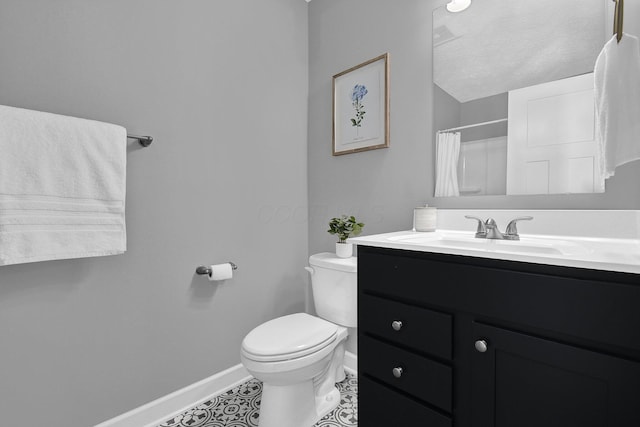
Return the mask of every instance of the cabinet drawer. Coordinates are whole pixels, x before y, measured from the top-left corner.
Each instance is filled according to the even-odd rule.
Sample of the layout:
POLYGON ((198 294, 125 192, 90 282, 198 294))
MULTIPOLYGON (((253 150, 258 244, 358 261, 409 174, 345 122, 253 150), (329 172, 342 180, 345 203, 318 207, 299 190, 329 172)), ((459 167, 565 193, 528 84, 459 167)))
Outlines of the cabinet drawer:
POLYGON ((359 300, 359 325, 361 332, 370 333, 396 343, 445 359, 450 360, 452 356, 452 316, 430 310, 367 295, 361 294, 359 300))
POLYGON ((398 255, 392 255, 373 253, 367 253, 373 249, 364 247, 365 256, 358 256, 358 286, 360 290, 366 292, 370 291, 402 299, 410 298, 415 295, 420 295, 422 288, 433 284, 437 285, 442 278, 438 271, 434 271, 428 263, 420 259, 398 255))
POLYGON ((418 426, 441 427, 451 427, 452 423, 450 418, 435 411, 385 387, 363 376, 359 376, 358 404, 359 408, 358 423, 362 426, 418 426))
POLYGON ((452 368, 445 365, 363 335, 359 336, 359 353, 366 356, 361 357, 359 363, 359 371, 406 392, 411 395, 446 411, 451 413, 452 403, 452 368), (398 378, 394 375, 393 368, 402 368, 402 375, 398 378))

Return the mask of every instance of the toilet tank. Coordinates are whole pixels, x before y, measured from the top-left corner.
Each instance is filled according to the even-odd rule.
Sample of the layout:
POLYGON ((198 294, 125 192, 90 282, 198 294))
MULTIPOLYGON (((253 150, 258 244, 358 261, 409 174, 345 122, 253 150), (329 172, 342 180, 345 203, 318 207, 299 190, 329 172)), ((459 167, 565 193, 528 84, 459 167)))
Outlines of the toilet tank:
POLYGON ((318 316, 336 324, 348 327, 357 327, 357 257, 339 258, 333 253, 320 253, 310 256, 309 260, 312 286, 315 308, 318 316))

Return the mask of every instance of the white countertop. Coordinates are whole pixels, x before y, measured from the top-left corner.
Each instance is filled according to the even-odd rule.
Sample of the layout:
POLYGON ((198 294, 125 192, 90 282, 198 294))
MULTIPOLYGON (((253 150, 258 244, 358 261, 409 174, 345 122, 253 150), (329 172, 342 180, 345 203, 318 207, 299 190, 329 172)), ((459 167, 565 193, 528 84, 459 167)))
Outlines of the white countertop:
POLYGON ((439 209, 437 215, 437 230, 433 232, 402 231, 351 238, 347 241, 357 245, 457 255, 551 265, 640 274, 640 211, 634 210, 493 210, 439 209), (491 217, 497 221, 499 230, 503 230, 510 219, 522 216, 533 216, 534 220, 517 223, 521 241, 490 240, 475 238, 476 222, 466 219, 464 215, 473 215, 485 219, 491 217))
POLYGON ((592 269, 640 274, 640 239, 620 239, 533 235, 520 234, 520 242, 500 240, 476 239, 474 232, 462 232, 454 230, 438 230, 434 232, 403 231, 351 238, 347 242, 359 245, 415 251, 458 255, 541 264, 592 269))

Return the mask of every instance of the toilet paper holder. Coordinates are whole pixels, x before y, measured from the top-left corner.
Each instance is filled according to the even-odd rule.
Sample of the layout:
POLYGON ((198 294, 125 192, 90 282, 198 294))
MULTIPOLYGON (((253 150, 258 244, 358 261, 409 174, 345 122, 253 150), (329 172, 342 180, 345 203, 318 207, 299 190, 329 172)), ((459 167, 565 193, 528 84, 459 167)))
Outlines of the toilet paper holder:
MULTIPOLYGON (((210 276, 212 271, 210 267, 202 266, 200 266, 196 268, 196 274, 201 275, 208 275, 206 276, 210 276)), ((234 272, 238 268, 236 264, 230 261, 226 263, 231 265, 233 271, 234 269, 234 272)))

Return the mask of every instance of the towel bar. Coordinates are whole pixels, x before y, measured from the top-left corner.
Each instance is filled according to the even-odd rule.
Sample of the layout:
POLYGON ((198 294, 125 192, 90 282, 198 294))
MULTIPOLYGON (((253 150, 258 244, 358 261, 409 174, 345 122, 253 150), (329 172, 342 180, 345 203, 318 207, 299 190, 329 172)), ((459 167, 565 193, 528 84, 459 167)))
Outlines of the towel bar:
POLYGON ((153 138, 152 136, 148 136, 132 135, 128 134, 127 137, 129 139, 135 139, 144 147, 148 147, 153 142, 153 138))

